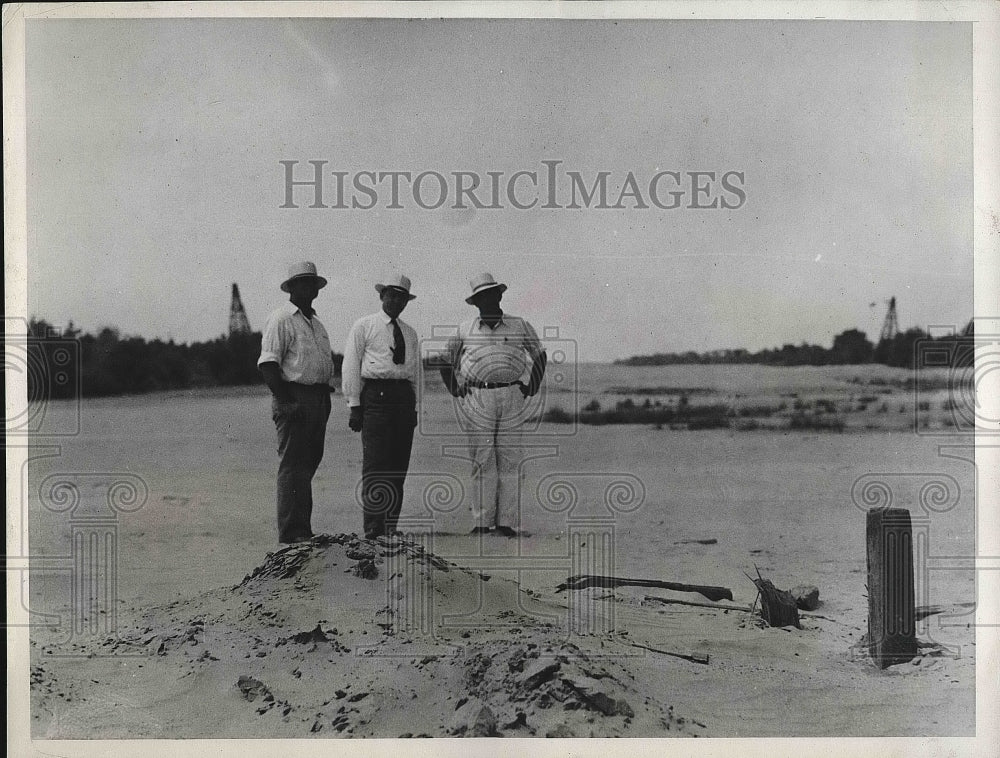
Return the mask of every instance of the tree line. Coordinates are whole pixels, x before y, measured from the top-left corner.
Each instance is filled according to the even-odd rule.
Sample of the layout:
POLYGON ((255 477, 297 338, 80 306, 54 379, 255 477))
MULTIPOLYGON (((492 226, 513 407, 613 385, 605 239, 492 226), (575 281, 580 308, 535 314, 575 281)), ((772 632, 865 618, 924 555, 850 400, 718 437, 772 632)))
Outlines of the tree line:
MULTIPOLYGON (((42 319, 33 318, 29 321, 27 340, 27 363, 28 397, 34 399, 135 394, 166 390, 260 384, 262 380, 256 364, 260 354, 261 332, 221 336, 211 341, 186 344, 131 336, 123 337, 118 330, 106 326, 95 335, 84 333, 70 325, 61 332, 42 319)), ((339 377, 343 355, 333 353, 335 372, 339 377)))
MULTIPOLYGON (((136 394, 165 390, 261 384, 262 380, 256 364, 260 353, 261 333, 234 334, 209 341, 187 344, 123 335, 107 326, 94 335, 75 329, 71 323, 64 331, 55 330, 47 321, 34 318, 29 323, 27 345, 29 399, 136 394)), ((919 329, 909 329, 874 345, 861 330, 851 329, 836 336, 830 349, 805 343, 752 352, 739 349, 645 355, 616 360, 616 364, 633 366, 687 364, 760 364, 780 366, 865 364, 870 362, 913 369, 917 342, 931 340, 928 334, 919 329)), ((934 342, 947 343, 952 366, 972 365, 972 330, 960 336, 937 338, 934 342)), ((343 356, 333 352, 335 374, 339 377, 343 356)), ((440 362, 440 356, 425 359, 426 368, 435 368, 440 362)))
POLYGON ((934 338, 919 328, 911 328, 888 339, 882 339, 876 344, 868 340, 865 333, 856 329, 849 329, 835 336, 831 349, 804 342, 800 345, 786 344, 779 348, 766 349, 753 353, 744 349, 729 349, 704 352, 660 353, 615 360, 615 364, 633 366, 650 366, 684 364, 759 364, 779 366, 820 365, 850 365, 876 363, 889 366, 914 369, 918 351, 918 343, 939 343, 948 350, 948 366, 970 366, 973 361, 973 336, 971 328, 961 335, 934 338))

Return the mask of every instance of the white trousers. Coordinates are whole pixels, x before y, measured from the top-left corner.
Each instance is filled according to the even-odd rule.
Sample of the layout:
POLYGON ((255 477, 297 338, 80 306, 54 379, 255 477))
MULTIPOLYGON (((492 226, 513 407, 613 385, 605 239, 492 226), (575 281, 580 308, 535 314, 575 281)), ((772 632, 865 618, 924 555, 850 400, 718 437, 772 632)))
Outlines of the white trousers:
POLYGON ((526 401, 519 387, 515 385, 496 389, 473 389, 460 401, 459 418, 462 429, 467 433, 470 457, 473 463, 472 476, 471 510, 475 525, 485 527, 506 526, 515 528, 519 526, 519 491, 523 473, 520 466, 523 456, 521 427, 524 421, 526 401))

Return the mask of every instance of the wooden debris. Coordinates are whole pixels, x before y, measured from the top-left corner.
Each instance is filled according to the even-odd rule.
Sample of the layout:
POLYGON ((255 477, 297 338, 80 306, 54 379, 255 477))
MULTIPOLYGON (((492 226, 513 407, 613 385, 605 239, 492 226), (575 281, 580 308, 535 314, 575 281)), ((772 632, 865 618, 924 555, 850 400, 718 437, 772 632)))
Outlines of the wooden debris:
POLYGON ((660 649, 631 641, 627 641, 631 646, 670 656, 679 658, 696 663, 708 665, 710 659, 709 655, 698 653, 686 654, 660 649))
POLYGON ((595 575, 578 575, 569 578, 555 589, 558 593, 564 590, 579 590, 595 587, 615 588, 621 586, 631 586, 654 587, 685 592, 696 592, 711 600, 715 601, 724 599, 733 600, 732 590, 724 587, 687 584, 683 583, 644 579, 634 579, 595 575))
POLYGON ((914 593, 913 544, 911 521, 909 511, 898 508, 873 508, 867 513, 866 530, 868 597, 869 603, 868 626, 869 653, 876 665, 883 669, 891 665, 912 660, 917 654, 917 644, 915 632, 916 616, 914 593))
MULTIPOLYGON (((673 604, 707 608, 717 610, 729 610, 753 613, 756 608, 756 598, 753 606, 726 605, 711 603, 704 603, 668 598, 663 598, 656 596, 646 595, 643 599, 659 602, 665 604, 673 604)), ((843 622, 838 620, 821 614, 808 612, 800 612, 800 617, 804 617, 824 620, 848 626, 843 622)))
POLYGON ((795 600, 789 592, 777 589, 770 581, 762 577, 758 569, 758 575, 756 579, 749 577, 757 588, 761 602, 761 616, 769 626, 776 627, 793 626, 801 629, 798 610, 795 600))
POLYGON ((724 605, 668 598, 664 598, 656 596, 646 595, 643 600, 650 600, 665 604, 672 604, 697 607, 708 608, 716 610, 730 610, 746 612, 750 612, 754 609, 748 606, 730 605, 724 605))
POLYGON ((692 544, 713 545, 718 543, 718 540, 715 538, 707 538, 705 539, 685 539, 673 542, 676 544, 692 544))

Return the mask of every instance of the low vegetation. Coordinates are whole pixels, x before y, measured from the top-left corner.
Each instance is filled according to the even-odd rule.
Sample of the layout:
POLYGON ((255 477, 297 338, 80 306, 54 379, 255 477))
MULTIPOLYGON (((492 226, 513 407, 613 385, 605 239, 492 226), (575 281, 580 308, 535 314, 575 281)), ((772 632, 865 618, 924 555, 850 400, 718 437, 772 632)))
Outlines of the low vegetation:
MULTIPOLYGON (((675 407, 671 405, 636 404, 631 399, 617 403, 615 408, 603 409, 592 403, 580 410, 577 419, 581 424, 592 426, 600 426, 612 424, 644 424, 662 426, 672 426, 681 425, 689 429, 703 429, 730 428, 729 408, 726 404, 675 407)), ((552 423, 573 423, 574 416, 560 407, 552 407, 545 412, 541 420, 552 423)))
POLYGON ((602 394, 623 395, 654 396, 683 396, 701 394, 714 394, 718 390, 707 387, 683 387, 661 386, 613 386, 604 390, 602 394))
POLYGON ((617 402, 613 408, 603 408, 598 400, 591 400, 575 415, 558 406, 551 407, 540 417, 543 422, 561 424, 578 423, 588 426, 601 426, 615 424, 632 424, 651 425, 659 429, 665 428, 690 430, 729 429, 748 431, 760 429, 781 429, 843 432, 846 426, 842 417, 835 414, 835 403, 827 400, 817 401, 817 411, 806 413, 801 407, 775 423, 762 424, 758 419, 769 419, 786 411, 788 405, 748 405, 737 409, 727 404, 692 405, 686 396, 682 396, 677 404, 664 404, 647 399, 641 404, 629 398, 617 402))

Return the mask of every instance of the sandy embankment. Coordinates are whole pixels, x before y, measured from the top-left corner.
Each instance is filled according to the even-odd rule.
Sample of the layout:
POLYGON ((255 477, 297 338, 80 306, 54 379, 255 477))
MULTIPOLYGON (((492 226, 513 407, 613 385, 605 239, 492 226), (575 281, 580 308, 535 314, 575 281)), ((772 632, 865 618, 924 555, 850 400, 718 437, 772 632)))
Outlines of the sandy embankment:
MULTIPOLYGON (((630 734, 705 734, 704 725, 684 718, 667 704, 640 692, 628 665, 629 646, 613 642, 611 636, 568 639, 564 628, 540 618, 560 619, 565 610, 553 599, 542 599, 510 582, 446 562, 412 542, 374 543, 350 535, 320 536, 305 545, 288 547, 273 554, 237 587, 218 590, 142 612, 115 635, 66 652, 87 656, 55 674, 45 663, 34 666, 35 711, 45 725, 41 732, 66 737, 288 736, 610 736, 630 734), (467 613, 470 599, 479 597, 483 606, 501 610, 490 618, 479 615, 476 629, 457 626, 428 635, 404 627, 406 601, 417 599, 438 618, 467 613), (73 676, 86 670, 87 682, 73 676)), ((408 616, 418 626, 424 620, 415 608, 408 616)))
MULTIPOLYGON (((761 733, 762 726, 781 734, 844 734, 849 723, 856 732, 900 727, 884 708, 888 698, 904 698, 916 717, 953 727, 959 717, 944 682, 967 678, 970 659, 951 660, 943 648, 926 640, 919 659, 882 673, 850 653, 858 626, 825 615, 804 616, 801 629, 771 629, 749 613, 659 604, 645 595, 708 602, 697 594, 652 590, 589 590, 573 594, 595 632, 567 634, 567 595, 536 591, 503 577, 467 569, 433 555, 412 540, 374 543, 349 535, 320 535, 311 542, 278 550, 239 584, 142 610, 123 620, 116 635, 68 646, 39 643, 32 678, 34 733, 39 737, 79 738, 174 737, 713 736, 761 733), (811 702, 809 714, 793 705, 805 697, 811 702), (44 656, 50 653, 74 656, 55 663, 44 656)), ((926 720, 928 733, 940 730, 926 720)))

